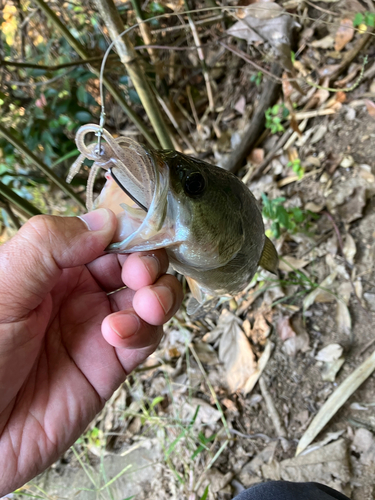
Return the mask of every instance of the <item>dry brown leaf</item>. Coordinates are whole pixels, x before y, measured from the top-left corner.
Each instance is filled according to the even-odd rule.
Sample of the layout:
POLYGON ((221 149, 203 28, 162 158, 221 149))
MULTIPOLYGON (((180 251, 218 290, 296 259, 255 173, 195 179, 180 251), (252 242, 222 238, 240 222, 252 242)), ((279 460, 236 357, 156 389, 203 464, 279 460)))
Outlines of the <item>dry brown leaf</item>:
POLYGON ((219 346, 219 360, 223 363, 229 388, 233 392, 244 388, 248 379, 255 371, 257 367, 257 363, 249 342, 241 327, 241 320, 227 310, 224 310, 220 316, 217 328, 222 331, 219 346))
POLYGON ((321 373, 322 377, 322 381, 334 382, 337 374, 341 368, 345 361, 345 357, 342 357, 332 362, 324 363, 321 373))
POLYGON ((315 48, 320 48, 324 49, 333 48, 333 47, 335 43, 335 39, 330 35, 328 35, 318 40, 313 40, 315 41, 311 42, 311 46, 315 48))
POLYGON ((298 352, 307 352, 309 349, 309 337, 306 331, 302 331, 295 336, 288 339, 284 342, 283 346, 283 350, 288 356, 295 357, 298 352))
POLYGON ((277 332, 280 338, 284 341, 288 339, 296 336, 296 333, 292 327, 290 323, 290 318, 286 316, 281 316, 278 321, 277 324, 277 332))
POLYGON ((288 272, 301 269, 310 263, 307 259, 299 259, 289 255, 287 255, 282 257, 279 260, 279 269, 288 272))
POLYGON ((366 105, 367 110, 369 114, 372 118, 375 118, 375 103, 367 99, 364 99, 364 101, 366 105))
POLYGON ((243 115, 245 113, 246 107, 246 100, 245 96, 241 95, 237 101, 234 106, 234 109, 239 113, 243 115))
POLYGON ((318 287, 308 294, 305 298, 303 302, 303 310, 306 311, 316 300, 320 293, 325 292, 329 290, 332 288, 332 285, 336 278, 338 273, 336 269, 328 276, 323 280, 319 287, 318 287), (324 289, 328 289, 328 290, 324 290, 324 289))
POLYGON ((360 454, 360 462, 365 465, 375 464, 375 442, 374 435, 368 430, 364 428, 358 428, 355 432, 351 448, 354 451, 360 454))
POLYGON ((350 479, 350 465, 345 440, 340 439, 323 447, 304 455, 293 458, 287 459, 281 462, 273 462, 262 466, 262 474, 265 479, 291 481, 297 482, 310 481, 314 481, 333 486, 332 479, 334 478, 343 483, 347 483, 350 479))
POLYGON ((247 159, 249 161, 253 164, 256 165, 258 165, 262 163, 264 159, 264 149, 260 148, 254 148, 251 152, 247 159))
POLYGON ((257 42, 268 42, 274 49, 282 65, 290 72, 294 71, 293 65, 291 61, 291 37, 293 28, 298 25, 294 20, 281 6, 274 2, 266 2, 264 3, 257 3, 252 5, 246 9, 247 16, 233 25, 227 32, 229 34, 238 38, 244 39, 250 44, 257 42))
POLYGON ((328 345, 319 351, 318 352, 315 357, 316 361, 329 362, 334 361, 338 359, 342 356, 343 350, 342 346, 336 343, 333 343, 328 345))
POLYGON ((353 21, 349 18, 345 18, 341 20, 340 25, 336 33, 335 38, 335 47, 334 47, 336 51, 341 51, 345 47, 347 43, 351 41, 354 35, 353 21))
POLYGON ((356 245, 354 240, 352 236, 348 233, 346 236, 343 251, 344 255, 346 259, 350 264, 354 264, 354 258, 356 254, 356 245))

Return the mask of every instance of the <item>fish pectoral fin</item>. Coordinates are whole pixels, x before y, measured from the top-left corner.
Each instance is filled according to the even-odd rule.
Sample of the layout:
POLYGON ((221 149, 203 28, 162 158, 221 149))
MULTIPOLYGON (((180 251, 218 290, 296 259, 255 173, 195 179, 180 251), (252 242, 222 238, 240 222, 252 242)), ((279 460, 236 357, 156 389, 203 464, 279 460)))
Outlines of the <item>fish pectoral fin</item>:
POLYGON ((273 244, 270 239, 266 236, 264 246, 262 254, 260 259, 259 264, 262 268, 275 274, 277 274, 278 264, 278 255, 276 250, 273 244))
POLYGON ((204 300, 204 293, 203 293, 201 288, 197 282, 197 281, 187 276, 185 276, 191 292, 193 296, 196 300, 198 303, 202 303, 204 300))

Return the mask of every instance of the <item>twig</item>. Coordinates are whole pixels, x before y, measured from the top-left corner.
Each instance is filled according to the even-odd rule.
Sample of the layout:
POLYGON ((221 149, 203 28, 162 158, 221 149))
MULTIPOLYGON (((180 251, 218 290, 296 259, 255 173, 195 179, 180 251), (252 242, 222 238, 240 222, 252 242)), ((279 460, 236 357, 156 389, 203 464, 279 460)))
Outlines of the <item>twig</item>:
POLYGON ((266 404, 268 412, 276 431, 278 437, 287 438, 287 432, 281 420, 273 401, 272 397, 267 388, 266 382, 264 380, 263 375, 259 380, 259 384, 261 392, 266 404))
POLYGON ((7 215, 10 219, 17 230, 20 229, 21 225, 21 223, 17 216, 16 216, 7 200, 5 199, 6 200, 2 200, 0 205, 6 213, 7 215))
POLYGON ((124 25, 119 15, 113 0, 95 0, 95 3, 113 41, 122 63, 125 67, 145 110, 153 128, 159 140, 162 147, 166 149, 173 149, 173 143, 171 140, 169 131, 156 99, 145 74, 138 62, 137 57, 129 37, 125 34, 121 36, 124 30, 124 25))
POLYGON ((262 439, 268 442, 275 440, 277 439, 275 438, 271 438, 268 436, 262 433, 248 434, 241 433, 241 432, 234 429, 230 429, 231 434, 233 434, 245 439, 262 439))
MULTIPOLYGON (((7 128, 0 124, 0 134, 17 149, 21 151, 26 157, 30 161, 39 169, 63 191, 82 206, 85 207, 85 203, 65 181, 57 176, 53 170, 52 170, 37 157, 7 128)), ((34 215, 40 211, 35 212, 35 208, 33 206, 34 212, 27 212, 34 215)), ((27 210, 26 206, 21 209, 27 210)), ((28 204, 30 211, 31 204, 28 204)), ((14 200, 8 198, 10 202, 14 200)), ((24 201, 23 198, 17 197, 24 201)), ((14 203, 16 203, 15 199, 14 203)))
MULTIPOLYGON (((195 45, 197 48, 198 56, 201 62, 202 67, 202 71, 205 81, 210 111, 214 111, 214 102, 210 78, 203 50, 202 51, 199 35, 194 22, 190 13, 187 13, 188 20, 190 28, 192 32, 195 45)), ((185 6, 187 11, 189 11, 189 7, 186 0, 185 1, 185 6)))
POLYGON ((330 420, 345 403, 349 398, 370 375, 371 375, 375 368, 375 350, 369 358, 368 358, 355 370, 343 382, 331 395, 323 405, 310 424, 308 428, 300 440, 296 452, 296 457, 307 448, 307 447, 315 438, 330 420))
POLYGON ((257 69, 259 71, 268 76, 269 76, 270 79, 280 83, 281 85, 282 81, 282 78, 281 78, 269 71, 264 68, 253 61, 252 60, 247 54, 233 46, 225 43, 219 40, 218 39, 218 43, 228 50, 247 62, 257 69))
POLYGON ((331 15, 335 17, 339 17, 341 15, 327 9, 325 9, 313 3, 308 0, 304 0, 307 4, 316 9, 327 14, 331 15))
MULTIPOLYGON (((7 66, 23 68, 44 70, 52 72, 71 67, 98 62, 102 60, 103 56, 99 56, 86 59, 79 59, 79 60, 52 66, 22 62, 10 60, 6 60, 0 59, 0 66, 7 66)), ((117 54, 113 54, 109 57, 114 58, 118 58, 117 54)), ((145 47, 143 46, 138 47, 138 49, 142 49, 145 47)))
POLYGON ((327 75, 330 83, 334 82, 338 77, 351 63, 355 59, 362 49, 364 49, 367 44, 372 40, 374 35, 372 31, 361 36, 353 48, 345 53, 341 62, 337 68, 329 75, 327 75))
MULTIPOLYGON (((105 86, 119 105, 128 116, 152 147, 157 148, 159 147, 158 143, 149 131, 143 122, 127 103, 125 99, 108 78, 104 76, 103 78, 103 82, 105 86)), ((90 57, 85 48, 71 33, 50 7, 42 0, 33 0, 41 9, 49 20, 64 37, 82 59, 89 59, 90 57)), ((91 66, 90 69, 96 76, 100 77, 100 71, 91 66)))
MULTIPOLYGON (((257 106, 249 126, 245 131, 242 137, 240 144, 232 153, 224 166, 225 169, 235 173, 242 167, 243 162, 256 143, 264 128, 265 122, 265 111, 277 101, 281 88, 281 84, 272 80, 267 80, 264 85, 264 87, 257 106)), ((281 75, 282 69, 280 65, 276 63, 273 63, 271 69, 271 73, 277 77, 281 75)))
POLYGON ((30 217, 37 215, 42 213, 39 210, 26 200, 15 193, 12 189, 0 182, 0 195, 4 198, 22 211, 22 213, 26 213, 30 217))

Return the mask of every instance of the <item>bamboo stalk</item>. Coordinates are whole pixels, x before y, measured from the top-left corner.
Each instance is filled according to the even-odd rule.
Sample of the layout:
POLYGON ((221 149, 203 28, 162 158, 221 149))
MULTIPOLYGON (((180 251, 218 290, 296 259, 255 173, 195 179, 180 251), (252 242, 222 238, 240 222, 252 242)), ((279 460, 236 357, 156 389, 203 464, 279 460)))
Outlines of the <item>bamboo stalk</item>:
MULTIPOLYGON (((0 124, 0 134, 4 136, 6 140, 23 153, 29 161, 30 161, 39 169, 50 179, 64 192, 82 206, 85 207, 85 203, 83 201, 75 192, 64 180, 60 178, 46 165, 36 156, 11 132, 0 124)), ((31 215, 35 215, 34 213, 31 215)))
POLYGON ((123 63, 147 114, 153 128, 163 148, 168 149, 173 149, 173 144, 166 124, 154 94, 141 67, 138 62, 137 55, 131 42, 127 35, 120 36, 124 29, 123 23, 119 15, 113 0, 95 0, 95 3, 114 43, 122 63, 123 63))
MULTIPOLYGON (((106 76, 103 76, 103 83, 112 96, 135 125, 152 147, 156 148, 160 147, 157 142, 147 129, 146 125, 143 122, 127 103, 124 98, 112 83, 106 76)), ((46 16, 60 32, 82 59, 90 59, 90 56, 82 44, 77 40, 73 36, 67 28, 47 4, 42 0, 33 0, 44 13, 46 16)), ((100 78, 100 71, 90 66, 90 69, 96 76, 100 78)))
POLYGON ((0 195, 12 204, 23 211, 30 217, 41 214, 41 212, 29 202, 15 193, 14 191, 0 181, 0 195))

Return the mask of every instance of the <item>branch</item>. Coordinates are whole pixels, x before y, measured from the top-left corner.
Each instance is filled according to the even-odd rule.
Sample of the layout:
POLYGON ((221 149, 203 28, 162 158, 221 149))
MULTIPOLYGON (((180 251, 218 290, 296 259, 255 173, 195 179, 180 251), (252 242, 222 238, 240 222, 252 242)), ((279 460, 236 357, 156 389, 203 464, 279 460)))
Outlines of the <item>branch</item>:
POLYGON ((163 148, 168 149, 173 149, 173 144, 166 124, 154 94, 145 75, 144 71, 138 63, 137 56, 133 46, 128 36, 124 35, 120 36, 124 29, 123 23, 119 15, 113 0, 95 0, 95 3, 104 22, 114 43, 121 60, 139 96, 145 110, 156 134, 163 148))
MULTIPOLYGON (((159 148, 158 144, 148 130, 146 126, 143 122, 127 103, 123 96, 106 76, 103 76, 103 83, 113 97, 150 144, 153 148, 159 148)), ((46 16, 78 54, 83 59, 90 59, 89 55, 84 46, 77 40, 73 36, 62 22, 46 3, 42 0, 33 0, 35 4, 37 4, 46 16)), ((90 66, 90 69, 96 76, 100 78, 100 71, 90 66)))
POLYGON ((39 210, 26 200, 18 195, 11 189, 0 181, 0 192, 1 196, 31 217, 42 213, 39 210))
MULTIPOLYGON (((24 62, 12 61, 4 60, 0 60, 0 67, 4 66, 8 66, 29 69, 35 69, 44 70, 52 72, 71 67, 98 62, 102 61, 103 56, 99 56, 86 59, 80 59, 78 60, 51 66, 24 62)), ((113 57, 114 55, 108 56, 113 57)), ((117 58, 117 54, 115 57, 117 58)))
MULTIPOLYGON (((0 123, 0 134, 4 136, 6 140, 23 153, 29 161, 30 161, 48 177, 53 182, 64 192, 74 200, 80 204, 81 206, 85 207, 85 203, 83 201, 75 192, 64 180, 60 178, 46 165, 36 156, 8 129, 4 127, 0 123)), ((31 215, 35 215, 34 213, 31 215)))

